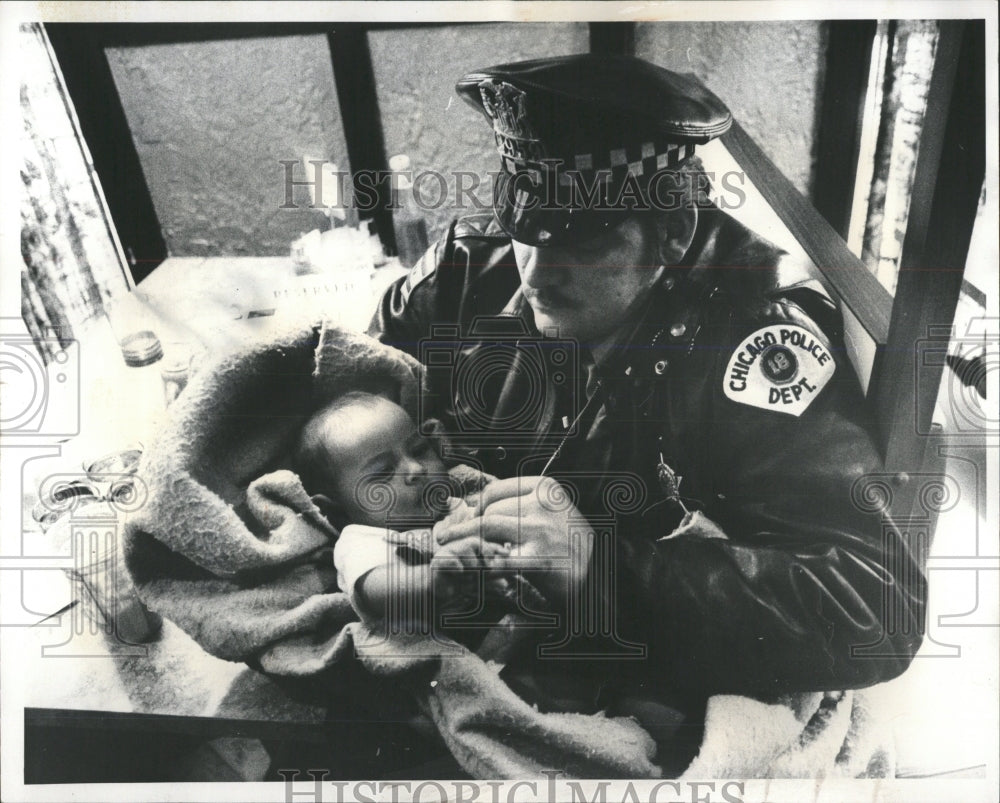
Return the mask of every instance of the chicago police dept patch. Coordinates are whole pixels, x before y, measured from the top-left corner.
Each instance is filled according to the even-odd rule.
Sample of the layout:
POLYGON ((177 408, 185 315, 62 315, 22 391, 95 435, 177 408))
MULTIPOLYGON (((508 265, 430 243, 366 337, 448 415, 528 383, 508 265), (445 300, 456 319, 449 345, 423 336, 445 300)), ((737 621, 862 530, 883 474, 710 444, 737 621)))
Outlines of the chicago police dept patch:
POLYGON ((793 324, 774 324, 759 329, 744 339, 730 358, 724 379, 724 390, 726 397, 735 402, 788 414, 798 417, 806 410, 835 373, 836 365, 831 353, 824 343, 805 329, 793 324))

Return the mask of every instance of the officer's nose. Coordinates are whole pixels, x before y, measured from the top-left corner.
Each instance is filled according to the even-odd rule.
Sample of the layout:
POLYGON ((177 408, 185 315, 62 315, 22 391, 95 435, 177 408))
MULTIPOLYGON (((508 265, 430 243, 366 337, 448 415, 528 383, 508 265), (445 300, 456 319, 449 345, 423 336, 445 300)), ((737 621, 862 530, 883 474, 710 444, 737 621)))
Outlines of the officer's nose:
POLYGON ((521 275, 522 282, 525 286, 536 289, 565 284, 567 279, 568 266, 565 255, 561 256, 559 249, 549 248, 542 248, 521 245, 516 251, 516 255, 521 275))

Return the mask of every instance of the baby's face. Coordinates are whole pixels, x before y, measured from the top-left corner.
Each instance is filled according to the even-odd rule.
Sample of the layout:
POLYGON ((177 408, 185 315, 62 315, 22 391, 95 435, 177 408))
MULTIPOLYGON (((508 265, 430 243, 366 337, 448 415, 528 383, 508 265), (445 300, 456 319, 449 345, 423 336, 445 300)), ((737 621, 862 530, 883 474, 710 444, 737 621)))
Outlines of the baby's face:
POLYGON ((446 511, 447 493, 424 494, 429 482, 447 479, 446 468, 430 442, 419 433, 412 419, 400 406, 380 396, 370 404, 352 404, 337 410, 324 428, 326 447, 337 469, 334 490, 351 523, 380 526, 391 520, 407 520, 428 523, 446 511))

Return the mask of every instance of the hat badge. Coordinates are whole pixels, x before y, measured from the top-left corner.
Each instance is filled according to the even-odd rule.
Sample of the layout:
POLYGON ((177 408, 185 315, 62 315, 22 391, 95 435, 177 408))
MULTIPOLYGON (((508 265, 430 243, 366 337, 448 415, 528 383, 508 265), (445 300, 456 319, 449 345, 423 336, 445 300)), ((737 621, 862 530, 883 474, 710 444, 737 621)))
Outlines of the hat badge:
POLYGON ((486 79, 479 84, 484 110, 491 119, 499 148, 502 154, 519 160, 536 161, 544 158, 544 147, 532 128, 529 116, 526 93, 511 84, 493 79, 486 79))

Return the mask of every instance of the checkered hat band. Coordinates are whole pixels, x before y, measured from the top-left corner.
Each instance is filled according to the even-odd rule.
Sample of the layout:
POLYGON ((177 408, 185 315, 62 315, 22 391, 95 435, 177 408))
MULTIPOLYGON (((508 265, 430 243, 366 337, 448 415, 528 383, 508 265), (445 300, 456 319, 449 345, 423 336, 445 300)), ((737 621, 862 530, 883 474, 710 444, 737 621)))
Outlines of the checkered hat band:
MULTIPOLYGON (((562 171, 577 171, 584 176, 599 173, 623 174, 628 172, 637 177, 652 175, 661 170, 677 166, 694 154, 695 147, 692 143, 661 146, 659 151, 650 141, 634 147, 613 149, 601 152, 577 154, 563 161, 560 167, 562 171)), ((503 158, 504 167, 511 173, 526 171, 537 174, 544 165, 539 165, 539 160, 510 148, 501 147, 498 137, 498 150, 503 158)), ((567 174, 566 181, 570 180, 567 174)))

